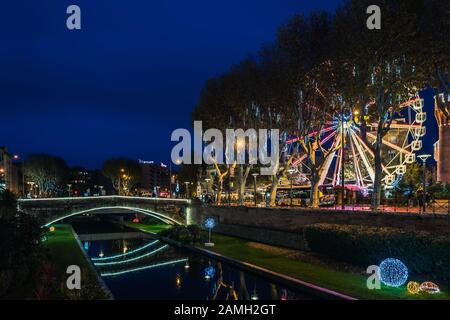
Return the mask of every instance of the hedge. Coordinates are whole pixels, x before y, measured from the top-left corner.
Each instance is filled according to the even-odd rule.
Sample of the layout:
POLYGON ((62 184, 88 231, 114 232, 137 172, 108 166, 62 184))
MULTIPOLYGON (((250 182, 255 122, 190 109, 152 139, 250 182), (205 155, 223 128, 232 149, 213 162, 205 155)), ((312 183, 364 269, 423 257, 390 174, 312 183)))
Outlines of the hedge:
POLYGON ((407 265, 410 272, 414 274, 429 274, 437 278, 450 279, 450 237, 419 231, 407 231, 396 228, 386 228, 355 225, 320 224, 305 226, 304 233, 308 246, 312 251, 337 260, 364 267, 371 265, 377 265, 386 258, 391 257, 399 259, 407 265))

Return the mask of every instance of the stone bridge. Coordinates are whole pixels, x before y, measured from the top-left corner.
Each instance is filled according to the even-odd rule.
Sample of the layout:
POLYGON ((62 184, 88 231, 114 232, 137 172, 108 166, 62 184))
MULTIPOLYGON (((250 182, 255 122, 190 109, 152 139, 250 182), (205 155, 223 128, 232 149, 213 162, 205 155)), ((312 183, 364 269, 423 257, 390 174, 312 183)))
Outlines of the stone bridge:
POLYGON ((189 211, 190 200, 186 199, 151 198, 147 197, 112 196, 98 196, 94 197, 77 197, 55 198, 22 199, 18 200, 18 210, 41 218, 45 226, 48 226, 59 221, 72 216, 90 214, 138 213, 151 216, 165 223, 172 224, 186 224, 188 209, 189 211))

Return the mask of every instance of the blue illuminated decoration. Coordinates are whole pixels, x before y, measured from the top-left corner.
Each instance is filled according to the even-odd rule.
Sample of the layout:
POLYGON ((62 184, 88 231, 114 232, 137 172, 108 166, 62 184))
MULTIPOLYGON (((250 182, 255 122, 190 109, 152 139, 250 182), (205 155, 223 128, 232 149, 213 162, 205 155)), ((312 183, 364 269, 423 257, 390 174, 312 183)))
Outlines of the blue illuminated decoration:
POLYGON ((87 241, 83 243, 85 244, 83 246, 86 251, 90 250, 89 249, 89 242, 87 241))
POLYGON ((392 185, 393 188, 397 188, 399 184, 403 178, 403 176, 404 175, 401 174, 397 175, 395 180, 392 185))
POLYGON ((215 268, 212 266, 210 265, 205 268, 205 278, 208 279, 213 278, 215 274, 215 268))
POLYGON ((216 226, 216 222, 214 218, 212 217, 207 217, 204 222, 204 226, 205 228, 210 230, 214 228, 216 226))
POLYGON ((379 266, 380 270, 380 279, 382 283, 388 286, 393 287, 399 287, 405 284, 408 278, 408 269, 405 264, 401 261, 393 258, 389 258, 382 261, 379 266))

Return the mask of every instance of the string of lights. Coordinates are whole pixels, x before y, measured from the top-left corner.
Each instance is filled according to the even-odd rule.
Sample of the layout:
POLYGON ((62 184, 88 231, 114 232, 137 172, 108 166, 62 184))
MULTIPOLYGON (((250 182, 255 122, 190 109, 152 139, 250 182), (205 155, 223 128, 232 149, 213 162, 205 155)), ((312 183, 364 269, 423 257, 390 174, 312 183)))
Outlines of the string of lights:
POLYGON ((165 223, 167 223, 168 220, 173 222, 177 224, 181 224, 180 223, 173 219, 160 213, 156 213, 156 212, 150 210, 146 210, 138 208, 129 207, 123 206, 114 206, 112 207, 101 207, 88 209, 75 212, 58 218, 42 226, 44 227, 48 227, 53 224, 57 222, 68 218, 74 216, 82 214, 96 211, 101 210, 105 210, 120 209, 127 210, 135 212, 139 212, 155 218, 165 223))

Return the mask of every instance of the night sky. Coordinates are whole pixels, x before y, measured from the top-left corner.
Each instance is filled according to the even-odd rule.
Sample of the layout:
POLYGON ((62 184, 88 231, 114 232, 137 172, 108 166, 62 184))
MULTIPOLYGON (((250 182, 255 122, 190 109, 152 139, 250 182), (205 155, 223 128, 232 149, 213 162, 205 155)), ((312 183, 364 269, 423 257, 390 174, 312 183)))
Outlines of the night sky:
MULTIPOLYGON (((106 158, 121 157, 168 162, 172 145, 170 133, 178 127, 190 128, 190 115, 198 100, 200 91, 206 79, 224 72, 233 64, 258 50, 263 44, 274 40, 277 28, 297 12, 308 12, 316 8, 332 10, 341 2, 329 0, 302 1, 298 0, 129 0, 81 0, 16 0, 2 3, 0 15, 0 146, 7 146, 11 152, 23 155, 36 152, 50 153, 64 157, 70 166, 78 165, 90 168, 100 167, 106 158), (66 7, 71 4, 80 5, 82 13, 82 31, 69 31, 66 27, 66 7)), ((428 135, 427 152, 436 136, 428 135)), ((435 123, 433 115, 429 113, 429 122, 435 123)))

